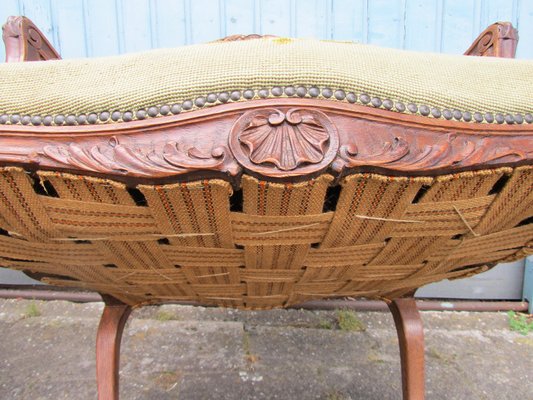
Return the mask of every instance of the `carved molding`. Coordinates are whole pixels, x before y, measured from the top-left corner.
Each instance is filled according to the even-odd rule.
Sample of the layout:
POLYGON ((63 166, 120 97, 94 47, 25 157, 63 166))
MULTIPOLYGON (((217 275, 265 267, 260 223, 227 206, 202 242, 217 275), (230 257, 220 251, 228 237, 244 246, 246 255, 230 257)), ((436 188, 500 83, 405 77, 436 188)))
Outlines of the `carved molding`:
POLYGON ((3 33, 3 38, 6 49, 6 62, 41 61, 52 60, 61 58, 59 54, 42 33, 33 23, 30 19, 22 16, 10 16, 2 27, 3 33))
POLYGON ((334 124, 323 112, 317 110, 302 108, 281 109, 275 108, 268 108, 246 112, 234 123, 229 136, 229 146, 238 162, 246 169, 273 176, 288 176, 301 171, 305 174, 311 173, 327 167, 336 155, 339 144, 338 134, 334 124))
POLYGON ((184 114, 117 125, 47 127, 43 126, 0 126, 0 165, 25 165, 31 169, 45 169, 106 176, 132 184, 153 179, 162 179, 166 181, 196 179, 203 176, 238 177, 243 170, 268 179, 299 180, 327 171, 338 176, 362 171, 405 176, 451 173, 463 170, 494 168, 502 166, 533 163, 533 125, 507 125, 471 124, 403 114, 356 105, 307 99, 280 98, 228 104, 184 114))
POLYGON ((484 56, 508 58, 514 58, 518 41, 518 32, 512 25, 510 22, 498 22, 491 25, 479 35, 469 48, 464 54, 474 56, 484 56))
POLYGON ((533 146, 520 147, 521 140, 517 137, 510 137, 506 139, 496 136, 475 134, 454 130, 435 132, 419 129, 366 121, 357 121, 354 128, 360 133, 344 138, 339 150, 339 155, 332 168, 338 172, 344 169, 357 168, 370 168, 374 167, 385 170, 404 172, 408 175, 416 171, 423 171, 427 173, 433 171, 449 171, 465 169, 482 165, 488 166, 519 163, 533 158, 533 146))
POLYGON ((206 153, 193 146, 189 147, 177 141, 170 141, 157 144, 152 147, 140 146, 133 144, 122 144, 117 136, 113 136, 102 144, 85 144, 71 143, 64 145, 45 145, 40 152, 31 155, 34 162, 42 163, 47 159, 63 165, 69 168, 106 174, 134 175, 141 177, 163 177, 175 174, 182 174, 199 170, 221 171, 225 167, 230 171, 236 174, 236 170, 224 165, 228 158, 229 150, 224 146, 219 146, 206 153))
POLYGON ((257 39, 270 38, 274 38, 278 36, 272 35, 248 34, 236 34, 234 35, 227 36, 225 37, 217 40, 214 42, 225 42, 240 41, 257 39))
MULTIPOLYGON (((248 150, 250 160, 255 164, 273 163, 277 168, 284 171, 293 170, 302 164, 316 164, 323 160, 330 134, 315 116, 317 112, 299 113, 296 109, 291 109, 285 114, 279 110, 269 113, 258 112, 246 128, 239 134, 238 139, 248 150)), ((322 118, 327 118, 324 114, 322 118)))

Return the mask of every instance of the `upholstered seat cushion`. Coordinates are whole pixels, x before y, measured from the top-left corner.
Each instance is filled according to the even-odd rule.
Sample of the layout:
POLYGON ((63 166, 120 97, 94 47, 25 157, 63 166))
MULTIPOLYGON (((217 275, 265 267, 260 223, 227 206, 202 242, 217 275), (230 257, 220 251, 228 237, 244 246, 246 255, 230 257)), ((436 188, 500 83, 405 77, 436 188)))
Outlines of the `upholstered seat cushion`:
POLYGON ((114 113, 119 122, 126 111, 130 111, 128 118, 136 119, 137 110, 145 110, 138 117, 158 116, 161 105, 169 105, 161 112, 166 115, 172 105, 179 104, 172 111, 183 110, 252 98, 284 96, 302 96, 372 105, 403 112, 402 105, 415 104, 404 111, 426 114, 433 108, 433 116, 440 117, 444 109, 484 113, 527 114, 533 110, 533 62, 529 61, 421 53, 389 49, 353 43, 277 38, 265 38, 253 40, 211 43, 104 58, 4 64, 0 66, 0 112, 3 123, 17 123, 23 116, 64 116, 107 112, 102 119, 113 123, 109 116, 114 113))

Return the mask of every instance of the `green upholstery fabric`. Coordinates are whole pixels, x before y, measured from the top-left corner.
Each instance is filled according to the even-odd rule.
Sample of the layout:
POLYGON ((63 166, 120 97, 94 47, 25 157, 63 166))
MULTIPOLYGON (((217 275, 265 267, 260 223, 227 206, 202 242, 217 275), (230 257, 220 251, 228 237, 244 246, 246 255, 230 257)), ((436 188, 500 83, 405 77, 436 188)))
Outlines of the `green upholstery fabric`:
POLYGON ((473 112, 530 113, 533 108, 533 62, 529 61, 421 53, 389 49, 354 43, 275 38, 230 42, 218 42, 104 58, 4 64, 0 65, 0 113, 27 115, 85 114, 106 111, 134 111, 152 106, 177 103, 212 93, 228 91, 269 88, 288 85, 337 89, 408 103, 473 112))

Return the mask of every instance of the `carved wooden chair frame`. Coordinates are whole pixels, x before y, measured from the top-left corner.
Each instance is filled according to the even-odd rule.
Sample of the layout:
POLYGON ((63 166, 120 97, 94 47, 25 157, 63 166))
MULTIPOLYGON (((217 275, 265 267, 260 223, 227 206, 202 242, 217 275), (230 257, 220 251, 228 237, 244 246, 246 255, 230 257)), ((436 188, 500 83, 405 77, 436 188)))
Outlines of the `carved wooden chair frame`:
MULTIPOLYGON (((0 125, 0 162, 4 165, 16 165, 31 169, 55 170, 110 178, 133 185, 154 182, 167 183, 181 177, 206 178, 222 176, 237 184, 244 169, 251 176, 265 177, 274 182, 298 181, 328 171, 338 179, 355 169, 379 173, 385 171, 390 175, 417 176, 422 171, 426 175, 460 172, 473 168, 492 168, 531 163, 532 156, 533 128, 528 124, 495 124, 485 125, 468 123, 475 115, 451 115, 451 119, 429 119, 422 116, 390 112, 386 109, 339 102, 320 102, 297 96, 292 97, 238 102, 173 116, 167 109, 168 116, 155 119, 147 118, 153 110, 126 124, 92 124, 77 125, 66 116, 61 116, 54 124, 44 121, 22 120, 22 124, 0 125), (323 157, 298 162, 275 159, 253 159, 249 153, 254 141, 241 137, 254 117, 275 129, 278 124, 305 124, 307 118, 320 126, 319 131, 329 133, 319 145, 324 151, 323 157), (177 132, 193 127, 198 134, 214 144, 212 154, 204 154, 192 147, 181 153, 174 150, 182 148, 179 143, 173 147, 172 162, 163 165, 136 158, 135 149, 167 141, 177 132), (391 142, 393 130, 401 131, 402 140, 394 154, 375 154, 372 147, 373 141, 391 142), (94 155, 102 145, 122 154, 120 168, 128 173, 117 173, 117 166, 101 162, 101 154, 94 155), (464 158, 460 148, 450 146, 450 140, 461 140, 468 143, 469 156, 464 158), (426 148, 432 148, 432 157, 423 157, 426 148), (65 125, 72 124, 65 136, 65 125), (357 130, 357 143, 352 135, 357 130), (150 129, 149 138, 144 134, 150 129)), ((396 325, 400 347, 404 399, 424 399, 424 344, 422 323, 413 297, 395 298, 388 303, 396 325)), ((130 306, 111 296, 102 295, 106 305, 99 326, 96 345, 98 393, 101 400, 118 399, 118 375, 121 334, 131 310, 130 306)), ((6 44, 7 62, 21 62, 60 59, 59 55, 31 21, 23 17, 11 17, 4 27, 3 37, 6 44)), ((475 56, 514 57, 518 35, 509 22, 493 24, 479 36, 465 54, 475 56)), ((221 40, 246 40, 254 37, 238 35, 221 40)), ((211 100, 195 99, 197 107, 211 100)), ((421 114, 433 112, 420 108, 421 114)), ((336 92, 332 96, 347 96, 336 92)), ((369 102, 382 101, 368 98, 369 102)), ((397 293, 402 297, 410 293, 397 293)))

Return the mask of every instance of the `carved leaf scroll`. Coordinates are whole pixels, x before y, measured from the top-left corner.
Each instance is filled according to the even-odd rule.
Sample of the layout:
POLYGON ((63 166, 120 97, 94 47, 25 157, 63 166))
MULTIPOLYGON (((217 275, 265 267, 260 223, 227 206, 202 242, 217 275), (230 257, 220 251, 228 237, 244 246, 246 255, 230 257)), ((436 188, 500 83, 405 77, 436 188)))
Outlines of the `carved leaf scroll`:
POLYGON ((533 158, 533 130, 530 124, 512 125, 467 124, 442 121, 442 125, 432 127, 421 123, 424 117, 412 117, 410 122, 396 117, 396 113, 390 113, 385 120, 377 109, 374 116, 359 112, 354 106, 337 103, 322 108, 323 101, 307 104, 300 98, 301 106, 295 106, 293 99, 259 100, 256 108, 214 114, 204 118, 192 118, 174 126, 163 125, 146 131, 137 127, 128 132, 118 132, 113 129, 91 131, 91 127, 70 128, 66 126, 59 128, 2 125, 0 129, 0 164, 5 165, 21 165, 80 173, 93 172, 128 182, 136 178, 171 178, 190 179, 189 173, 194 173, 195 177, 218 174, 221 178, 234 177, 237 183, 242 169, 264 179, 303 179, 326 171, 338 176, 365 171, 399 175, 433 175, 473 169, 483 169, 530 163, 533 158), (277 144, 284 142, 286 146, 275 151, 277 144))
POLYGON ((520 162, 530 158, 533 153, 517 147, 515 142, 516 138, 503 140, 497 136, 487 135, 473 135, 456 131, 433 132, 414 128, 410 128, 359 120, 354 125, 356 134, 345 137, 339 149, 339 158, 333 163, 333 168, 338 172, 345 168, 377 167, 389 170, 410 172, 440 170, 467 167, 482 163, 491 164, 502 164, 520 162))
POLYGON ((102 173, 134 174, 139 176, 148 177, 166 176, 173 172, 180 173, 196 170, 220 169, 224 163, 228 150, 223 146, 217 147, 207 154, 194 147, 187 147, 181 143, 174 141, 167 142, 161 147, 157 149, 121 144, 117 137, 111 137, 106 145, 85 146, 75 143, 71 143, 67 145, 49 145, 44 147, 42 153, 38 157, 45 157, 70 167, 102 173))

